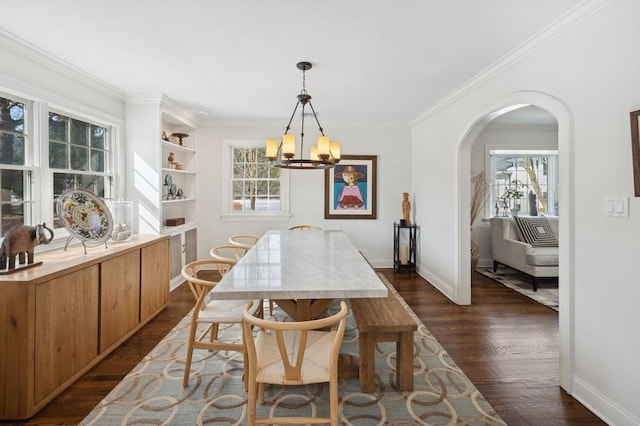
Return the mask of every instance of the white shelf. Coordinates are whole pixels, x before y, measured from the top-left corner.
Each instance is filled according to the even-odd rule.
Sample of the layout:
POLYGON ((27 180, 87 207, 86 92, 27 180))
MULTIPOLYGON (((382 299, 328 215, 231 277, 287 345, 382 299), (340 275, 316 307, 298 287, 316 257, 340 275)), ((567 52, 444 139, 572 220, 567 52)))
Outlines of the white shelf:
POLYGON ((197 174, 197 172, 196 171, 188 170, 181 170, 177 169, 165 168, 163 166, 162 170, 163 172, 168 173, 188 174, 197 174))
POLYGON ((197 200, 194 198, 183 198, 185 199, 166 200, 162 200, 163 205, 164 204, 180 203, 189 202, 193 202, 197 200))
POLYGON ((182 146, 172 142, 163 140, 161 139, 163 145, 168 148, 178 150, 176 151, 185 152, 189 152, 193 154, 195 154, 196 152, 197 151, 184 145, 182 146))

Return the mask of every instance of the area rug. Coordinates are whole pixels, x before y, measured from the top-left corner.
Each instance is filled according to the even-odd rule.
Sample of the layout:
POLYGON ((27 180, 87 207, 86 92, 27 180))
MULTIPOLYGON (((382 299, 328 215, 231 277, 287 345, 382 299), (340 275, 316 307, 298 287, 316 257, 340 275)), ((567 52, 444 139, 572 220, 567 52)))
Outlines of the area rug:
MULTIPOLYGON (((242 379, 243 369, 242 354, 234 352, 195 350, 189 387, 182 387, 186 343, 189 326, 189 314, 105 397, 83 421, 81 425, 133 425, 146 424, 189 425, 215 424, 246 425, 247 405, 242 379)), ((381 343, 377 346, 375 363, 376 375, 376 391, 372 393, 361 393, 357 376, 348 375, 340 378, 340 422, 348 425, 506 425, 495 411, 401 298, 397 296, 419 325, 414 337, 414 390, 410 392, 398 391, 395 385, 395 343, 381 343)), ((265 387, 265 405, 258 405, 258 417, 270 412, 275 415, 328 416, 328 385, 321 384, 307 386, 265 387)), ((350 312, 341 353, 357 360, 357 328, 350 312)), ((239 340, 241 333, 238 325, 224 328, 225 337, 239 340)), ((285 319, 283 313, 276 309, 273 315, 279 320, 285 319)), ((337 309, 337 302, 329 310, 337 309)))
POLYGON ((529 277, 509 268, 500 267, 495 273, 492 268, 476 268, 476 272, 486 276, 525 296, 554 310, 559 312, 558 280, 554 278, 544 279, 540 279, 538 283, 538 290, 534 291, 529 277))

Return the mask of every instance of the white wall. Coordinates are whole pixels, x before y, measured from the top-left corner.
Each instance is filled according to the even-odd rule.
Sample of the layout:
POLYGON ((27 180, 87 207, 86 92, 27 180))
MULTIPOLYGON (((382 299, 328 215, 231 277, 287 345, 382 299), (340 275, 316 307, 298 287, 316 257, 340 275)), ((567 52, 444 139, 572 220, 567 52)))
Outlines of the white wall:
MULTIPOLYGON (((101 117, 106 114, 119 119, 123 118, 122 92, 117 89, 108 86, 83 72, 71 68, 50 57, 46 57, 8 35, 0 30, 0 84, 0 88, 7 88, 16 94, 47 101, 57 107, 72 108, 101 117)), ((114 120, 111 116, 105 118, 114 120)))
MULTIPOLYGON (((487 162, 488 155, 490 149, 541 149, 558 150, 558 134, 557 125, 526 125, 503 125, 485 128, 478 136, 473 144, 471 152, 471 168, 473 174, 484 170, 489 177, 490 171, 487 162)), ((471 239, 478 244, 480 251, 479 266, 489 266, 493 264, 492 257, 490 227, 488 219, 495 214, 494 207, 487 205, 483 217, 476 220, 473 226, 471 239)))
POLYGON ((561 326, 568 325, 568 350, 561 354, 561 364, 571 367, 560 373, 568 375, 567 390, 611 424, 622 425, 640 424, 637 384, 640 377, 640 340, 638 332, 640 287, 637 271, 637 259, 640 252, 640 198, 633 197, 629 112, 640 108, 640 55, 635 54, 640 36, 640 3, 636 0, 588 1, 574 18, 583 16, 587 19, 566 22, 574 25, 566 33, 551 29, 556 38, 533 41, 527 54, 504 66, 497 66, 418 119, 412 131, 413 183, 417 205, 438 205, 437 209, 418 208, 416 219, 422 226, 421 253, 420 271, 455 300, 468 279, 459 269, 459 261, 469 242, 468 236, 464 238, 460 218, 467 214, 459 207, 465 204, 457 194, 462 176, 467 176, 470 163, 461 144, 468 130, 477 120, 478 114, 510 97, 516 99, 521 91, 541 93, 566 108, 567 118, 559 122, 560 156, 567 155, 560 165, 562 219, 561 242, 561 326), (630 196, 630 218, 606 218, 603 213, 604 198, 610 195, 630 196), (570 318, 562 319, 563 309, 570 318))
POLYGON ((252 125, 248 124, 226 125, 209 125, 198 130, 199 215, 198 246, 199 256, 206 256, 212 246, 225 243, 231 234, 261 234, 270 229, 286 229, 295 224, 313 224, 326 229, 344 229, 353 242, 374 266, 391 268, 393 256, 393 223, 402 217, 402 193, 410 190, 410 132, 408 126, 387 126, 381 125, 351 126, 323 123, 324 129, 334 139, 342 141, 342 155, 377 155, 377 220, 364 220, 324 219, 324 170, 290 171, 290 188, 291 218, 286 221, 222 221, 222 214, 220 186, 224 180, 221 170, 222 141, 237 139, 254 139, 263 143, 269 137, 280 134, 283 130, 284 122, 273 125, 252 125))

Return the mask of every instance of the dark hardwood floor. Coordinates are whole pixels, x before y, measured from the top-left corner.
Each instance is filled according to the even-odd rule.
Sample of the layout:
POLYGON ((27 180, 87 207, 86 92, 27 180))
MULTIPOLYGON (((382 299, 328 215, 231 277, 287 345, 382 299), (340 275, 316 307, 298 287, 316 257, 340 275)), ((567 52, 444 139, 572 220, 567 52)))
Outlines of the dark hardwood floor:
POLYGON ((391 270, 381 270, 449 354, 503 419, 510 425, 607 425, 559 387, 559 336, 557 312, 529 299, 482 275, 474 272, 472 279, 472 304, 468 306, 457 306, 417 274, 395 273, 391 270))
MULTIPOLYGON (((558 386, 558 317, 557 313, 479 274, 473 274, 472 305, 458 307, 417 274, 398 273, 385 269, 381 271, 394 285, 436 338, 506 422, 511 425, 606 425, 603 422, 558 386)), ((30 420, 19 422, 0 422, 4 424, 78 424, 110 391, 166 334, 193 306, 193 297, 185 284, 172 292, 169 306, 141 330, 30 420)))

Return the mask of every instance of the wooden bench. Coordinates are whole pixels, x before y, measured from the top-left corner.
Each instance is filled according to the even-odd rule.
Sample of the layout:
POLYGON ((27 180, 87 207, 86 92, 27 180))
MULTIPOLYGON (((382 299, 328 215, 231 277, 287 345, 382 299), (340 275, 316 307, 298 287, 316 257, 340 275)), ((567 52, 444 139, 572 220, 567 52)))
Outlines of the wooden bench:
POLYGON ((375 392, 375 347, 377 342, 396 342, 396 384, 401 391, 413 391, 413 383, 414 332, 417 328, 417 323, 390 289, 386 298, 367 298, 351 299, 351 306, 359 332, 359 378, 361 391, 367 393, 375 392))

